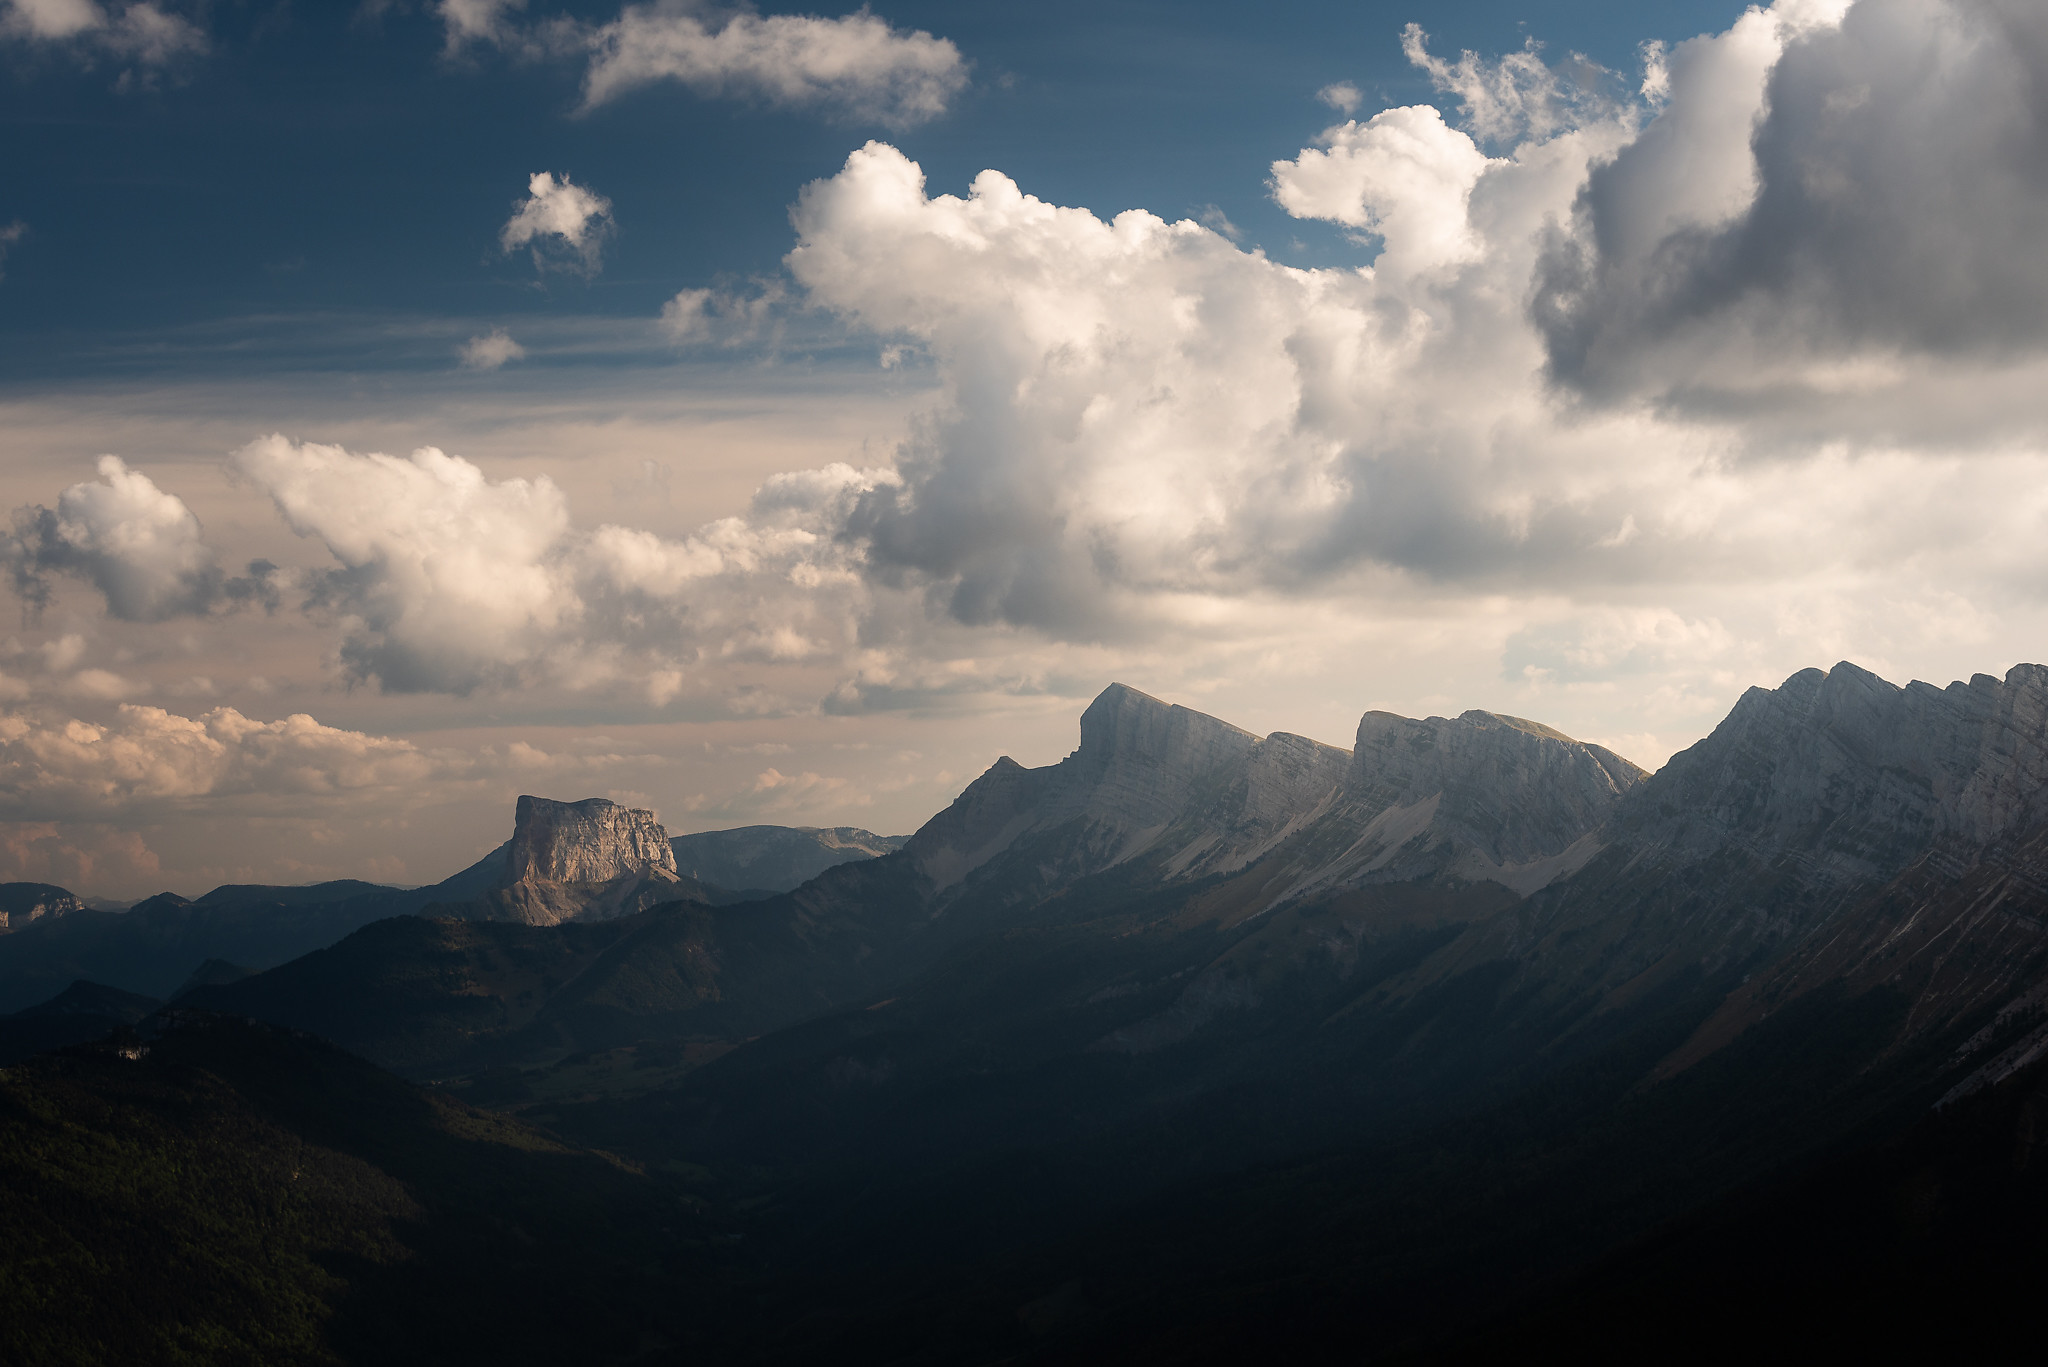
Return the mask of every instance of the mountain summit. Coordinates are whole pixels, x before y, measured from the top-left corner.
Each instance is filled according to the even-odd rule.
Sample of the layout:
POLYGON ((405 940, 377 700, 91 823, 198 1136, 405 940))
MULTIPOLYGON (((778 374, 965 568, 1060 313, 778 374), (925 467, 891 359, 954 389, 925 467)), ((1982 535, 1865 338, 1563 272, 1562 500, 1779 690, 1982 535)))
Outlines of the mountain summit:
POLYGON ((678 876, 667 832, 650 810, 626 808, 601 797, 569 803, 525 794, 517 800, 514 834, 505 852, 503 879, 479 898, 480 919, 516 921, 540 926, 569 920, 602 919, 628 914, 665 902, 704 897, 704 886, 678 876))

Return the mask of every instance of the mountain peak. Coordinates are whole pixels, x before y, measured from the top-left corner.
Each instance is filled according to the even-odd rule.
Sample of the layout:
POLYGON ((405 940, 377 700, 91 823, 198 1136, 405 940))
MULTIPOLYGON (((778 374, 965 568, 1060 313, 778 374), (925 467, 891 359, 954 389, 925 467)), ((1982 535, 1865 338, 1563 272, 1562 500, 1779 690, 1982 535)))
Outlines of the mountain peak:
POLYGON ((1411 807, 1434 798, 1438 801, 1433 819, 1445 833, 1497 865, 1516 865, 1555 856, 1602 823, 1622 794, 1646 776, 1640 767, 1602 747, 1584 743, 1540 722, 1473 709, 1455 718, 1412 719, 1381 711, 1367 712, 1360 723, 1346 787, 1347 796, 1371 812, 1411 807))
POLYGON ((666 832, 650 810, 626 808, 601 797, 568 803, 524 794, 517 801, 514 832, 508 859, 508 881, 601 882, 623 877, 675 871, 674 857, 666 832))
POLYGON ((1115 760, 1148 762, 1178 772, 1191 772, 1249 752, 1259 737, 1216 718, 1176 704, 1169 704, 1124 684, 1112 683, 1089 705, 1080 719, 1080 747, 1076 755, 1084 766, 1105 765, 1115 760))

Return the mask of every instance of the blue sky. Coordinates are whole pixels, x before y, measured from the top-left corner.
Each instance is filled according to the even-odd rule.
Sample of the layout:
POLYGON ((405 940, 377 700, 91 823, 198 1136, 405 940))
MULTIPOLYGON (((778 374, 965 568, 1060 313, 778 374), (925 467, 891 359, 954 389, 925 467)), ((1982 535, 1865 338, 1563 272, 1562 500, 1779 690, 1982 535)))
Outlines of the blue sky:
MULTIPOLYGON (((998 166, 1047 199, 1105 213, 1141 206, 1167 216, 1197 216, 1212 204, 1277 258, 1317 266, 1358 259, 1359 249, 1331 227, 1288 219, 1263 192, 1266 167, 1332 116, 1315 92, 1339 80, 1356 83, 1372 106, 1443 99, 1400 53, 1399 32, 1418 12, 1396 4, 887 6, 882 18, 951 39, 973 65, 972 83, 944 116, 905 130, 842 114, 652 86, 580 115, 578 62, 519 59, 484 49, 449 59, 439 15, 425 3, 372 12, 340 4, 248 3, 208 7, 209 53, 175 62, 142 90, 117 88, 124 65, 18 42, 4 48, 6 144, 0 214, 29 228, 9 254, 0 314, 11 370, 95 375, 108 342, 133 344, 137 334, 241 318, 344 312, 457 317, 650 316, 682 286, 775 272, 791 242, 786 211, 798 187, 831 172, 867 136, 887 136, 924 166, 935 188, 958 189, 983 167, 998 166), (613 199, 620 230, 597 280, 552 279, 539 291, 531 268, 496 251, 496 231, 534 168, 562 169, 613 199)), ((1741 8, 1727 3, 1656 6, 1650 30, 1642 6, 1466 4, 1420 14, 1440 50, 1510 51, 1529 37, 1633 74, 1639 43, 1722 28, 1741 8)), ((418 356, 370 348, 351 364, 418 365, 418 356)), ((618 6, 560 5, 545 11, 607 19, 618 6)))
POLYGON ((1113 679, 1240 723, 1346 743, 1364 710, 1529 715, 1654 766, 1710 729, 1745 688, 1847 657, 1894 680, 1948 680, 2040 658, 2048 621, 2047 115, 2048 10, 2020 0, 1778 0, 1773 4, 886 5, 869 11, 453 0, 321 5, 188 0, 0 0, 0 559, 19 619, 0 640, 0 874, 118 895, 343 876, 430 882, 499 841, 521 791, 652 805, 676 831, 767 821, 911 830, 1002 752, 1036 765, 1064 755, 1085 701, 1113 679))

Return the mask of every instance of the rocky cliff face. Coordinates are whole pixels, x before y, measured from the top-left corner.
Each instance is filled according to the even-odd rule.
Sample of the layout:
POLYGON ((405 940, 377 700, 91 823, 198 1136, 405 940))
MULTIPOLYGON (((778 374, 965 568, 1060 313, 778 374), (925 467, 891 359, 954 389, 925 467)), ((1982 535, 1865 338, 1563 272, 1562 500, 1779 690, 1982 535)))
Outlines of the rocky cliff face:
POLYGON ((1018 899, 1121 865, 1172 881, 1261 869, 1263 906, 1368 878, 1389 880, 1447 873, 1469 880, 1498 879, 1523 894, 1582 863, 1599 846, 1589 838, 1644 772, 1620 757, 1532 722, 1481 712, 1418 721, 1375 712, 1364 717, 1353 752, 1281 732, 1262 738, 1210 717, 1113 684, 1082 715, 1080 749, 1056 766, 1030 771, 1004 758, 907 843, 906 852, 942 892, 998 882, 1018 899))
POLYGON ((1641 768, 1602 747, 1586 744, 1536 722, 1471 710, 1456 718, 1409 719, 1377 711, 1364 715, 1337 802, 1270 858, 1287 873, 1271 882, 1268 905, 1370 883, 1398 882, 1438 876, 1466 882, 1494 881, 1524 896, 1579 868, 1601 848, 1599 833, 1623 796, 1646 776, 1641 768))
POLYGON ((476 918, 546 925, 572 920, 606 919, 687 897, 703 889, 678 877, 667 833, 651 811, 625 808, 603 798, 564 802, 527 795, 518 799, 513 837, 506 849, 502 881, 470 906, 476 918))
POLYGON ((1694 977, 1761 972, 1784 953, 1809 966, 1786 979, 1758 980, 1750 998, 1804 990, 1842 964, 1888 961, 1877 946, 1928 906, 1921 928, 1936 924, 1931 902, 1886 884, 1918 865, 1912 884, 1926 889, 1990 860, 2001 835, 2048 816, 2048 669, 2019 665, 2001 681, 1982 674, 1940 689, 1920 682, 1900 688, 1846 662, 1827 671, 1803 670, 1775 689, 1751 689, 1712 734, 1629 792, 1600 836, 1606 847, 1578 873, 1465 944, 1456 962, 1464 966, 1512 955, 1521 983, 1543 982, 1550 993, 1591 993, 1616 1002, 1694 977))
POLYGON ((603 798, 564 802, 528 795, 518 798, 513 838, 508 855, 508 873, 511 881, 534 880, 571 883, 606 882, 620 877, 648 875, 657 871, 676 872, 669 836, 650 810, 626 808, 603 798))
POLYGON ((1083 712, 1080 748, 1057 765, 1029 771, 1005 756, 906 843, 904 850, 942 894, 962 889, 973 875, 1008 881, 1018 897, 1028 897, 1073 879, 1142 859, 1175 878, 1242 866, 1313 814, 1336 793, 1349 757, 1341 750, 1289 734, 1261 738, 1211 717, 1114 683, 1083 712), (1021 867, 980 875, 987 865, 1007 854, 1021 867))
POLYGON ((86 909, 81 899, 62 887, 30 882, 0 883, 0 931, 18 929, 46 917, 59 916, 86 909))
POLYGON ((1751 689, 1708 738, 1672 759, 1625 814, 1630 838, 1684 859, 1738 844, 1762 857, 1798 852, 1801 878, 1834 884, 1891 875, 1945 835, 1985 843, 2017 821, 2040 813, 2044 783, 2048 783, 2048 668, 2018 665, 2002 681, 1984 674, 1940 688, 1916 682, 1900 688, 1846 661, 1829 671, 1803 670, 1775 690, 1751 689))

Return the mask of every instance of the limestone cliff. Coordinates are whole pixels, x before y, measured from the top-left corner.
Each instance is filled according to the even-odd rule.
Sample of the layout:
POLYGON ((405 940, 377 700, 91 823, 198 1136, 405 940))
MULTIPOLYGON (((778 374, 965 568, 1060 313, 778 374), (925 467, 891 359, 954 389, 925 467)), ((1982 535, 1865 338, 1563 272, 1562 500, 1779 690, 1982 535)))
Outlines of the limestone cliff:
POLYGON ((0 883, 0 931, 18 929, 46 917, 60 916, 85 909, 82 900, 60 886, 28 882, 0 883))
POLYGON ((1006 882, 1018 897, 1028 897, 1098 871, 1142 860, 1173 878, 1237 867, 1260 854, 1336 793, 1348 758, 1342 750, 1283 733, 1263 739, 1206 715, 1113 683, 1082 713, 1079 749, 1056 765, 1029 770, 1004 757, 905 843, 904 851, 943 894, 958 891, 998 856, 1012 853, 1030 866, 986 875, 1006 882))
POLYGON ((1551 993, 1638 994, 1701 975, 1757 973, 1746 999, 1762 1006, 1836 976, 1840 964, 1871 974, 1929 929, 1951 924, 1977 902, 1935 894, 1952 880, 1975 877, 1992 890, 2015 883, 1998 856, 2002 833, 2025 833, 2048 816, 2048 668, 2021 664, 2001 680, 1982 675, 1941 688, 1918 682, 1899 688, 1846 661, 1827 671, 1804 669, 1775 689, 1752 688, 1715 730, 1628 794, 1600 836, 1606 848, 1577 875, 1463 947, 1458 962, 1470 964, 1511 952, 1551 993), (1784 967, 1766 974, 1763 967, 1788 952, 1784 967), (1879 895, 1911 867, 1913 877, 1879 895))
POLYGON ((1143 869, 1170 882, 1261 868, 1264 905, 1366 878, 1406 879, 1445 873, 1470 881, 1495 879, 1524 894, 1583 863, 1599 843, 1590 837, 1644 772, 1617 755, 1532 722, 1481 712, 1417 721, 1381 713, 1366 714, 1352 753, 1284 732, 1261 738, 1205 714, 1167 704, 1121 684, 1109 687, 1082 714, 1080 748, 1059 764, 1031 771, 1003 758, 904 847, 942 895, 982 882, 1016 901, 1112 868, 1143 869))
POLYGON ((542 925, 572 920, 609 919, 701 893, 701 887, 678 877, 667 833, 651 811, 626 808, 600 797, 567 803, 529 795, 518 798, 513 837, 507 846, 501 880, 464 910, 475 919, 506 920, 542 925))
POLYGON ((602 798, 567 803, 529 795, 518 798, 513 838, 508 855, 508 873, 511 881, 536 880, 569 883, 604 882, 627 876, 643 876, 659 871, 676 872, 668 835, 651 810, 625 808, 602 798))

